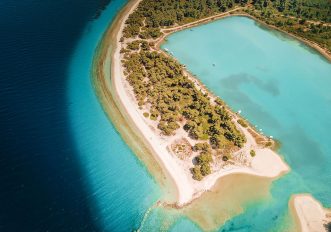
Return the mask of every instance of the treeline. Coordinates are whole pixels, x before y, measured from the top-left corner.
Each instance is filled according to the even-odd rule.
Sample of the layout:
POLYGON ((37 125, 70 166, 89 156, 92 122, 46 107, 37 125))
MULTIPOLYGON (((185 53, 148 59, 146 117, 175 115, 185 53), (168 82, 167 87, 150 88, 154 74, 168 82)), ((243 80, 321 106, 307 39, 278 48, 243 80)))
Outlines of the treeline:
POLYGON ((251 1, 245 0, 175 0, 143 0, 139 5, 136 11, 130 15, 126 23, 127 25, 124 30, 124 37, 127 38, 156 39, 162 35, 160 28, 183 24, 195 21, 199 19, 230 10, 237 6, 247 6, 247 12, 267 23, 281 28, 287 31, 316 42, 331 50, 331 26, 322 26, 323 22, 331 23, 331 1, 327 0, 255 0, 251 1), (322 23, 318 25, 309 23, 305 23, 306 20, 314 20, 322 23), (295 16, 295 19, 290 18, 295 16))
POLYGON ((199 1, 195 0, 191 1, 165 0, 158 1, 152 0, 143 0, 139 5, 135 12, 131 14, 126 22, 127 26, 124 30, 124 38, 130 38, 138 36, 143 39, 156 38, 161 35, 160 28, 183 24, 195 21, 199 19, 223 12, 233 8, 236 5, 243 5, 247 4, 248 0, 201 0, 199 1))
POLYGON ((329 0, 253 0, 253 4, 255 9, 265 11, 270 11, 274 13, 280 13, 284 15, 294 16, 298 18, 309 19, 326 22, 331 22, 331 4, 329 0))
POLYGON ((273 0, 275 1, 267 0, 253 0, 254 8, 247 8, 245 11, 264 22, 270 25, 272 25, 291 33, 315 42, 330 51, 331 51, 331 26, 323 24, 331 22, 331 1, 327 0, 273 0))

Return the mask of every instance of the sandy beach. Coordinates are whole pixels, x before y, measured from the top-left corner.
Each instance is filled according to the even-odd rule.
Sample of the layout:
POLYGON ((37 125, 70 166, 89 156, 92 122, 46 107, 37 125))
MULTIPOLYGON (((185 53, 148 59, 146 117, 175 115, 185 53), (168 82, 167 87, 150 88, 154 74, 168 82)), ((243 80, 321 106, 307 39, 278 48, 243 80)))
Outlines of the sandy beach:
POLYGON ((294 195, 291 199, 289 204, 295 219, 298 222, 296 223, 299 227, 298 229, 303 232, 318 232, 327 231, 323 225, 331 221, 331 211, 326 209, 315 199, 311 195, 307 194, 300 194, 298 195, 294 195))

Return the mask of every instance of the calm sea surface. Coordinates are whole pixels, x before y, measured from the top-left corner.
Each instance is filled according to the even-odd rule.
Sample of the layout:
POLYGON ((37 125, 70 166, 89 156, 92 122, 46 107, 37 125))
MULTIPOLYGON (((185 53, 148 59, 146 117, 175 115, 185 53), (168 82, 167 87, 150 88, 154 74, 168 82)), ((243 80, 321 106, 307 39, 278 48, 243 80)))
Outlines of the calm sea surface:
POLYGON ((267 203, 258 203, 248 207, 243 214, 236 217, 225 225, 221 230, 226 231, 280 231, 286 226, 287 216, 287 203, 291 194, 296 193, 310 193, 327 207, 331 207, 331 139, 329 135, 331 128, 331 64, 325 59, 311 49, 299 42, 281 33, 266 28, 245 17, 231 17, 205 25, 179 32, 171 35, 163 46, 173 52, 174 56, 204 83, 211 90, 222 98, 235 110, 242 110, 242 114, 267 135, 271 135, 282 143, 280 151, 292 169, 290 173, 273 184, 271 192, 273 199, 267 203))
POLYGON ((1 59, 0 68, 0 126, 1 130, 0 149, 0 231, 130 231, 139 226, 145 212, 159 196, 159 188, 143 166, 136 158, 107 119, 93 91, 91 83, 91 68, 94 52, 98 43, 107 27, 117 13, 125 4, 126 0, 116 0, 112 1, 98 0, 49 1, 31 0, 23 1, 5 0, 0 2, 0 27, 1 31, 0 42, 1 59))

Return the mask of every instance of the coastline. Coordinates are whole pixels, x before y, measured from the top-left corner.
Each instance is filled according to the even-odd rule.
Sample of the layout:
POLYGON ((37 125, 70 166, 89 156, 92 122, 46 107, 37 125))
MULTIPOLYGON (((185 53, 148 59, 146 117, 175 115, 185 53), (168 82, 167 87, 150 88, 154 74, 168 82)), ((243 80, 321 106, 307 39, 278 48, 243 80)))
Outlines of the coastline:
MULTIPOLYGON (((133 128, 137 134, 139 134, 155 158, 160 164, 165 174, 171 178, 177 188, 177 201, 175 205, 178 207, 182 207, 188 204, 194 199, 198 197, 203 193, 210 190, 217 180, 225 176, 232 174, 247 174, 269 178, 275 178, 280 176, 289 171, 289 167, 284 162, 275 152, 267 148, 259 148, 257 151, 257 156, 252 160, 251 167, 245 166, 232 166, 215 172, 205 178, 205 180, 198 182, 192 179, 191 174, 188 169, 169 152, 168 145, 169 141, 159 136, 155 136, 155 132, 142 116, 141 111, 139 110, 123 75, 120 50, 121 46, 120 40, 125 21, 129 13, 133 11, 141 0, 131 1, 129 7, 125 8, 125 13, 116 19, 112 29, 112 51, 109 45, 106 59, 111 56, 111 79, 111 83, 107 80, 97 83, 97 88, 101 88, 103 93, 110 91, 122 114, 133 128)), ((245 136, 249 137, 250 143, 245 150, 250 150, 253 143, 256 148, 255 139, 246 131, 245 136)), ((103 61, 101 64, 101 70, 107 68, 107 62, 103 61)), ((108 78, 105 76, 101 75, 101 78, 108 78)), ((244 128, 239 129, 244 130, 244 128)))
POLYGON ((136 4, 140 0, 131 0, 124 7, 117 15, 113 22, 107 29, 101 39, 97 49, 93 60, 92 77, 92 84, 102 107, 107 117, 111 120, 123 139, 134 152, 138 159, 142 161, 160 186, 166 200, 172 202, 178 198, 178 192, 174 181, 161 162, 158 162, 155 155, 152 154, 152 150, 149 145, 143 138, 142 134, 137 130, 136 125, 127 114, 122 104, 117 104, 121 102, 114 88, 111 76, 111 72, 112 54, 116 47, 116 32, 119 30, 120 22, 132 10, 132 6, 136 4))
POLYGON ((270 29, 276 30, 283 33, 292 38, 298 40, 306 45, 310 48, 317 52, 330 62, 331 62, 331 52, 324 48, 323 48, 316 43, 307 39, 301 37, 286 31, 277 27, 273 25, 270 25, 255 17, 245 12, 236 12, 245 9, 244 7, 238 7, 226 12, 213 16, 198 20, 197 22, 193 22, 188 24, 177 26, 170 28, 166 28, 161 31, 165 34, 156 42, 155 49, 160 49, 160 47, 166 38, 168 36, 173 33, 183 30, 210 23, 216 20, 222 19, 227 17, 236 16, 240 16, 247 17, 252 19, 258 23, 270 29))
MULTIPOLYGON (((131 112, 128 107, 136 107, 131 95, 126 95, 126 100, 121 100, 124 94, 128 94, 124 87, 123 82, 124 78, 120 79, 121 75, 114 75, 121 72, 121 64, 119 56, 115 60, 116 51, 118 52, 120 45, 118 41, 120 37, 119 32, 122 27, 126 17, 135 7, 141 0, 131 0, 125 6, 117 16, 112 25, 109 26, 100 43, 94 59, 93 70, 93 85, 103 108, 108 117, 113 121, 116 128, 120 133, 123 138, 134 151, 138 158, 143 161, 147 168, 161 185, 168 198, 163 203, 163 205, 177 208, 181 208, 189 204, 200 196, 204 192, 215 187, 215 183, 222 179, 222 177, 240 174, 266 177, 270 179, 275 179, 280 176, 289 171, 289 167, 284 162, 277 154, 274 154, 278 161, 284 165, 282 171, 276 170, 271 175, 259 174, 251 170, 241 168, 229 170, 218 176, 214 176, 207 187, 195 195, 192 194, 190 200, 186 197, 192 193, 184 190, 190 183, 183 178, 184 182, 178 181, 169 168, 170 160, 166 164, 160 155, 159 150, 154 148, 156 142, 151 139, 150 141, 138 125, 144 125, 144 119, 140 120, 141 124, 137 125, 136 117, 132 117, 131 112), (117 69, 114 68, 117 61, 117 69), (180 185, 185 182, 187 185, 180 185), (110 72, 110 66, 112 67, 110 72), (124 104, 129 103, 129 105, 124 104)), ((322 48, 314 43, 282 30, 274 26, 269 25, 254 17, 246 13, 231 13, 227 12, 220 17, 212 17, 206 21, 203 20, 197 24, 193 23, 192 27, 211 22, 217 19, 233 16, 243 16, 251 18, 262 25, 267 27, 284 33, 291 37, 300 41, 317 51, 328 60, 331 61, 331 54, 327 52, 322 48)), ((295 205, 300 204, 293 200, 300 197, 296 195, 291 198, 289 205, 295 217, 296 224, 303 230, 302 221, 302 213, 295 205)), ((156 46, 158 50, 164 53, 160 48, 162 41, 170 34, 180 30, 177 29, 162 37, 161 43, 156 46)), ((203 88, 203 84, 189 73, 186 73, 193 79, 203 88)), ((260 168, 268 168, 264 160, 260 168)), ((321 204, 315 200, 316 206, 321 204)), ((304 222, 307 224, 309 220, 306 218, 304 222)), ((190 28, 189 26, 182 29, 190 28)), ((209 94, 213 94, 207 90, 209 94)))
POLYGON ((302 232, 318 232, 327 231, 324 226, 327 223, 331 222, 331 211, 327 209, 323 208, 320 202, 317 201, 312 195, 308 194, 298 194, 292 196, 289 202, 290 211, 294 219, 295 223, 298 227, 298 230, 302 232))

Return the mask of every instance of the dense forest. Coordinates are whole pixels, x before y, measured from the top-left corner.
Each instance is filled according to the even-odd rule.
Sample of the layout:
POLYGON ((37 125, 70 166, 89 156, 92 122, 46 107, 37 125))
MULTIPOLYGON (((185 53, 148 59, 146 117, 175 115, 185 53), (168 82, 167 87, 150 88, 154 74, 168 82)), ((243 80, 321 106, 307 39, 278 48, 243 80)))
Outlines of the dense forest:
POLYGON ((309 0, 293 1, 269 1, 254 0, 254 8, 248 8, 244 11, 249 14, 270 25, 276 26, 276 27, 293 34, 317 43, 324 48, 331 52, 331 1, 327 0, 318 1, 314 0, 308 1, 309 0))
POLYGON ((151 0, 145 0, 140 3, 138 9, 130 17, 127 22, 124 35, 127 38, 138 36, 143 39, 150 38, 156 38, 161 35, 160 28, 183 24, 220 13, 238 7, 244 7, 245 12, 254 16, 268 24, 274 25, 284 30, 315 42, 331 51, 331 1, 327 0, 257 0, 250 1, 246 0, 179 0, 161 0, 157 1, 151 0))
POLYGON ((196 88, 194 84, 183 72, 182 66, 173 59, 161 53, 142 49, 138 52, 126 52, 123 62, 126 72, 126 76, 127 80, 133 88, 134 93, 139 106, 143 109, 149 109, 142 114, 151 120, 157 121, 158 128, 163 135, 170 136, 176 133, 176 131, 182 125, 184 129, 192 139, 208 141, 203 149, 196 147, 196 151, 201 151, 197 159, 197 166, 201 174, 195 169, 196 179, 202 179, 202 176, 210 173, 211 152, 211 148, 215 150, 226 147, 242 147, 245 142, 245 137, 239 132, 234 124, 231 120, 231 117, 223 102, 219 98, 212 102, 209 96, 196 88))
MULTIPOLYGON (((162 29, 191 22, 239 7, 241 11, 252 15, 267 23, 316 42, 330 50, 331 27, 322 23, 331 23, 331 3, 327 0, 316 1, 302 0, 255 0, 251 1, 241 0, 142 0, 136 10, 126 20, 123 32, 121 52, 123 56, 122 62, 125 69, 124 73, 134 92, 135 97, 144 117, 155 122, 161 133, 166 136, 174 135, 181 126, 191 138, 198 141, 192 149, 200 154, 195 158, 195 166, 192 170, 193 177, 198 180, 211 173, 211 163, 213 159, 213 155, 218 153, 221 149, 229 151, 234 147, 241 148, 246 141, 245 137, 237 128, 227 108, 220 98, 213 99, 205 92, 198 89, 190 78, 184 74, 182 66, 173 58, 154 49, 154 44, 162 35, 162 29)), ((223 161, 227 161, 230 155, 223 152, 223 161)), ((239 125, 247 127, 243 120, 238 120, 239 125)), ((251 151, 251 156, 255 156, 255 152, 251 151)))

